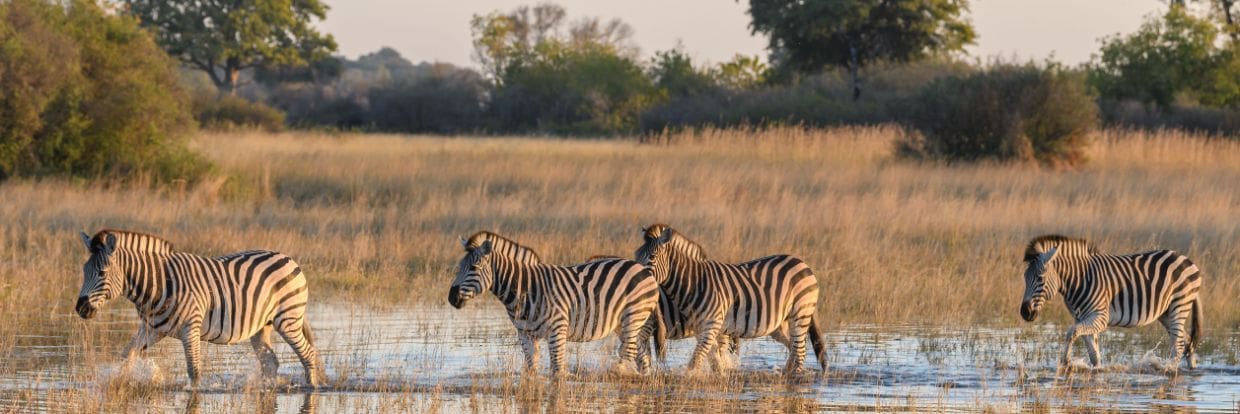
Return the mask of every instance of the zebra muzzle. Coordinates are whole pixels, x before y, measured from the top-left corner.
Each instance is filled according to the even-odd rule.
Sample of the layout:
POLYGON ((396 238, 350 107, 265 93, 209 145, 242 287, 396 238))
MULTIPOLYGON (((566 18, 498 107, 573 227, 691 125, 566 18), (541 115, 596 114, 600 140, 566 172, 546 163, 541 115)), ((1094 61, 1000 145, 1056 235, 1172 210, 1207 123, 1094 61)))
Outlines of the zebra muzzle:
POLYGON ((79 316, 84 319, 89 319, 93 317, 96 313, 96 309, 91 305, 88 296, 80 296, 76 302, 75 309, 79 316))
POLYGON ((459 309, 463 306, 464 302, 461 298, 459 286, 452 286, 448 293, 448 301, 454 308, 459 309))
POLYGON ((1024 320, 1028 322, 1032 322, 1036 320, 1038 315, 1038 311, 1033 309, 1031 302, 1022 302, 1020 309, 1021 316, 1024 320))

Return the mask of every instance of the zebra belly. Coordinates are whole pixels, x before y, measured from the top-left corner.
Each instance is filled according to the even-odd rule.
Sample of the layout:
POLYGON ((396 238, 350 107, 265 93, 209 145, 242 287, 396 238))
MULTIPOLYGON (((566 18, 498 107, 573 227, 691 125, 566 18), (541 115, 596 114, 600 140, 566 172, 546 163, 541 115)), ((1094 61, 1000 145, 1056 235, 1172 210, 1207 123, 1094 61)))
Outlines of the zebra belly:
POLYGON ((225 305, 216 305, 215 312, 209 311, 204 314, 202 336, 203 340, 215 344, 223 344, 227 345, 240 343, 248 340, 272 320, 275 308, 262 310, 260 315, 236 315, 236 307, 225 305))
POLYGON ((1108 322, 1108 326, 1121 327, 1136 327, 1143 326, 1158 320, 1166 311, 1166 305, 1160 309, 1143 312, 1139 312, 1135 315, 1122 315, 1123 309, 1112 306, 1110 310, 1111 313, 1108 322))

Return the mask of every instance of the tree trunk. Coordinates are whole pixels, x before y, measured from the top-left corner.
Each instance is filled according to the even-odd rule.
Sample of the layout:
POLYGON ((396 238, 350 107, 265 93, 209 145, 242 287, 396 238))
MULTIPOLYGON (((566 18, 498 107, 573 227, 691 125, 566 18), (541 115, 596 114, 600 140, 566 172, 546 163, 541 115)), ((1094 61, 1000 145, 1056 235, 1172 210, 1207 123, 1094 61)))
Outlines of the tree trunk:
POLYGON ((221 92, 231 96, 235 96, 237 83, 239 76, 240 69, 235 67, 227 67, 226 72, 225 85, 221 92))
POLYGON ((861 83, 858 75, 859 67, 858 54, 855 46, 850 45, 849 49, 850 53, 850 60, 848 65, 848 69, 853 89, 852 97, 854 102, 859 100, 861 93, 861 83))
POLYGON ((1240 40, 1240 27, 1237 27, 1231 10, 1236 0, 1220 0, 1220 7, 1222 10, 1227 31, 1233 44, 1240 40))

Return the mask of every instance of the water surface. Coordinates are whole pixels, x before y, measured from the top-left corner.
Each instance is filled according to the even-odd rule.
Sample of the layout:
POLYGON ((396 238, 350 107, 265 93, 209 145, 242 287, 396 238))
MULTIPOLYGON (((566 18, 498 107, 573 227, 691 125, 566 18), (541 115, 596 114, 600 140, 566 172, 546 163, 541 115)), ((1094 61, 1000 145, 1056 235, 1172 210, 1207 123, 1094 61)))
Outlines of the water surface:
MULTIPOLYGON (((1204 355, 1200 369, 1169 374, 1156 356, 1165 351, 1158 327, 1136 331, 1111 330, 1103 338, 1104 368, 1095 371, 1079 366, 1070 373, 1056 369, 1063 329, 1050 324, 1002 329, 949 327, 853 325, 827 328, 829 369, 826 376, 807 375, 789 379, 780 375, 787 354, 783 346, 765 338, 745 341, 740 356, 721 374, 684 371, 693 341, 672 341, 666 361, 651 378, 613 374, 617 342, 613 338, 569 346, 571 376, 561 381, 547 379, 544 354, 542 376, 531 378, 518 374, 522 362, 512 326, 494 303, 472 303, 465 311, 436 306, 409 308, 370 308, 336 303, 310 307, 310 315, 331 383, 312 393, 304 388, 301 367, 288 347, 275 338, 281 361, 278 379, 266 381, 257 375, 257 363, 248 344, 229 346, 205 345, 204 382, 198 393, 187 392, 180 342, 166 338, 132 366, 122 366, 114 355, 121 344, 94 345, 89 336, 136 330, 134 311, 116 305, 99 324, 86 326, 70 314, 62 318, 71 329, 92 329, 75 341, 68 335, 26 336, 2 363, 8 367, 0 377, 0 411, 72 411, 99 407, 99 400, 114 399, 104 409, 137 412, 216 412, 220 411, 289 412, 389 411, 393 412, 690 411, 991 411, 1066 410, 1232 412, 1240 408, 1240 372, 1225 355, 1204 355)), ((1235 332, 1222 343, 1236 344, 1235 332)))

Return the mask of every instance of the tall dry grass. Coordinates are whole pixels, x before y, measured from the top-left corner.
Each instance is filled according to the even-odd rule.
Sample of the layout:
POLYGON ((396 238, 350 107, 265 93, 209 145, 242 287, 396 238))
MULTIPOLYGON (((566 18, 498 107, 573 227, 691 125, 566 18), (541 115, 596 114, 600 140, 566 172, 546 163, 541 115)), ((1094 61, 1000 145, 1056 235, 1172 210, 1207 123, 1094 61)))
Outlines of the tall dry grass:
MULTIPOLYGON (((1088 238, 1110 253, 1169 247, 1189 254, 1205 271, 1205 314, 1208 328, 1232 328, 1240 321, 1240 208, 1240 142, 1173 133, 1105 132, 1090 150, 1091 162, 1079 170, 1055 171, 1017 165, 946 165, 897 161, 890 155, 899 130, 879 127, 808 131, 789 127, 759 132, 712 130, 661 137, 656 145, 627 140, 594 141, 523 138, 457 138, 301 133, 268 134, 247 132, 200 135, 193 144, 232 177, 185 188, 153 190, 141 185, 109 185, 53 180, 4 182, 0 196, 0 339, 34 329, 57 330, 76 322, 71 314, 85 254, 76 233, 107 227, 131 228, 163 235, 184 251, 219 254, 252 248, 276 249, 298 258, 310 277, 312 298, 390 304, 442 301, 461 253, 456 238, 481 229, 495 230, 536 248, 551 262, 575 263, 595 254, 633 255, 642 225, 665 221, 703 245, 712 258, 736 262, 780 251, 800 255, 814 267, 822 282, 821 314, 825 323, 958 323, 1017 324, 1024 242, 1050 231, 1088 238)), ((1067 321, 1067 314, 1056 306, 1050 320, 1067 321)), ((0 340, 0 355, 15 342, 0 340)))

